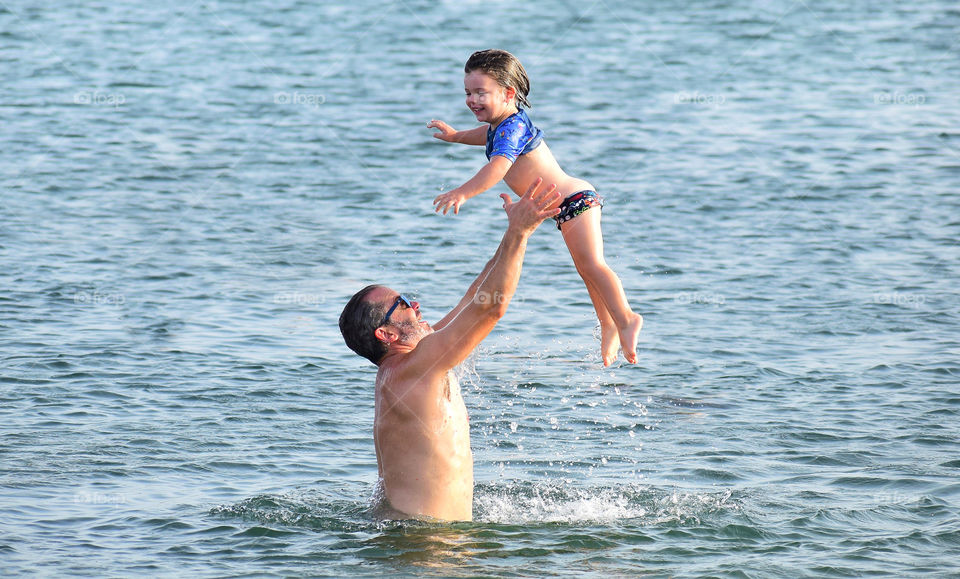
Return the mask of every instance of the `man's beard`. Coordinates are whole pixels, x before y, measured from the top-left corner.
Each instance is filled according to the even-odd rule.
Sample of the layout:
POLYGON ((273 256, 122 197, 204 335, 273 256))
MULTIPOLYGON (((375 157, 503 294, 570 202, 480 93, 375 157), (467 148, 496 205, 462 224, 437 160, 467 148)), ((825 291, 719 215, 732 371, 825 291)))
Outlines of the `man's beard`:
POLYGON ((425 336, 433 332, 431 327, 412 322, 403 322, 396 325, 400 330, 400 335, 398 342, 405 345, 415 345, 425 336))

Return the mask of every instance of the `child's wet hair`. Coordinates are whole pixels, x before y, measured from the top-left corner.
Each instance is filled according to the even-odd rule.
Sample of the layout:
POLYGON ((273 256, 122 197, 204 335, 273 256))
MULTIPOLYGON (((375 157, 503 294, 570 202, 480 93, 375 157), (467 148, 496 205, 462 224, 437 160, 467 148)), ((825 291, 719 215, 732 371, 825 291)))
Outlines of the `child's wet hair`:
POLYGON ((478 70, 493 78, 501 87, 515 89, 517 103, 527 108, 531 106, 527 98, 530 91, 530 82, 524 67, 516 57, 507 51, 495 49, 490 49, 475 52, 471 55, 465 65, 464 72, 468 73, 478 70))

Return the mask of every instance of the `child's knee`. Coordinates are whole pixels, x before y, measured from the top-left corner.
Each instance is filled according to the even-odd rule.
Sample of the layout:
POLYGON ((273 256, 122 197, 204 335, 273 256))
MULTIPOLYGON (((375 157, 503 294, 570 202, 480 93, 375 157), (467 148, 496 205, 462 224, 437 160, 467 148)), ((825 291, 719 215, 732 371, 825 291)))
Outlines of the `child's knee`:
POLYGON ((578 272, 582 278, 595 279, 603 279, 607 274, 609 268, 603 258, 590 257, 582 260, 575 260, 575 265, 578 272))

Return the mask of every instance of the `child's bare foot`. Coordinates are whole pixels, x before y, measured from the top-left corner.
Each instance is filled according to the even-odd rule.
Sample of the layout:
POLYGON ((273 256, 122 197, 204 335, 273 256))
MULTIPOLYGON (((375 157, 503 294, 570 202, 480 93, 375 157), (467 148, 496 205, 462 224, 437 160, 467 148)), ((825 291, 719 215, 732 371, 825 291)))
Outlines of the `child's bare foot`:
POLYGON ((633 313, 629 324, 619 330, 619 340, 623 349, 625 359, 632 364, 637 362, 636 344, 643 324, 643 319, 641 315, 633 313))
POLYGON ((601 324, 601 352, 604 366, 609 366, 616 360, 618 350, 620 346, 620 341, 618 331, 614 323, 611 322, 606 324, 601 324))

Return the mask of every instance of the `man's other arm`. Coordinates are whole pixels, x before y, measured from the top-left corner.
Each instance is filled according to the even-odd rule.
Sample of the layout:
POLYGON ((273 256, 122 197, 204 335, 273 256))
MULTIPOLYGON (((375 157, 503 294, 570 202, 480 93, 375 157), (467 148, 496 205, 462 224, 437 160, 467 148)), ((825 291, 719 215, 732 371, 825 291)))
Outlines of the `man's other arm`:
POLYGON ((517 202, 512 202, 509 195, 503 193, 504 209, 508 216, 508 227, 494 256, 472 285, 457 307, 440 322, 444 324, 435 332, 423 338, 411 354, 409 370, 422 373, 445 372, 462 362, 492 330, 505 313, 519 281, 528 238, 544 219, 555 216, 559 210, 556 206, 560 199, 554 185, 541 192, 542 179, 538 179, 517 202))

